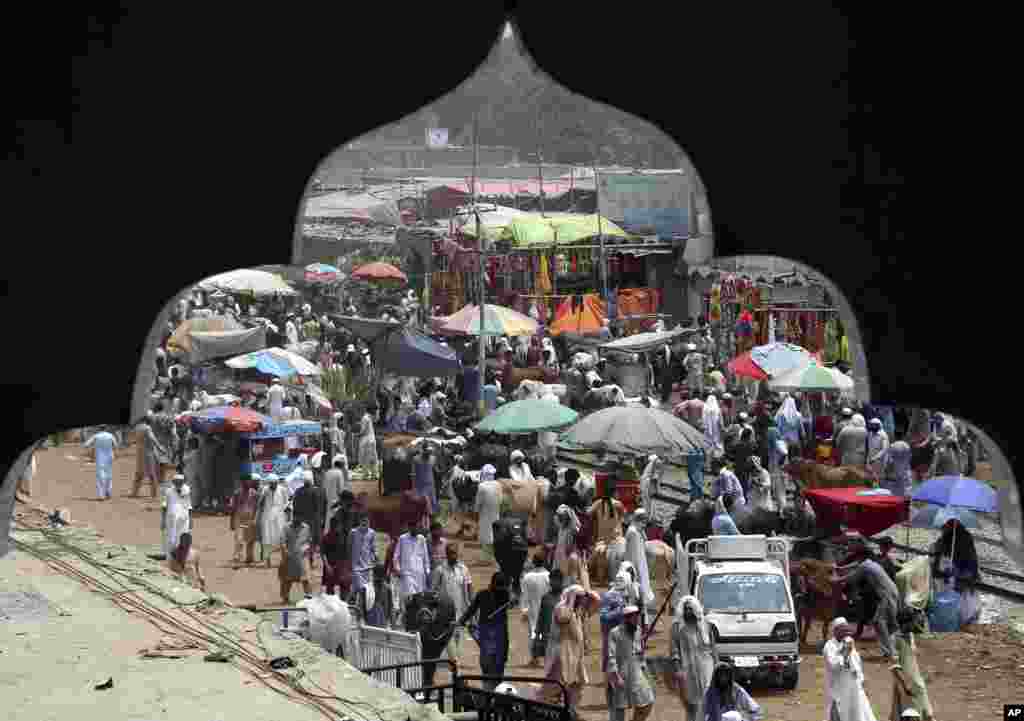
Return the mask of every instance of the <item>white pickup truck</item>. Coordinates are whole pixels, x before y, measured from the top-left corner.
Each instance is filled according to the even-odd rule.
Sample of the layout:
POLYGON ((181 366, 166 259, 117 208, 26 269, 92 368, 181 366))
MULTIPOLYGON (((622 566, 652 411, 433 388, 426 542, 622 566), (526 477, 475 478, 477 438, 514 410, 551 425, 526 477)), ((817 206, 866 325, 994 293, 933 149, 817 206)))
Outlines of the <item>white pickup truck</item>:
POLYGON ((720 659, 733 665, 738 680, 760 679, 792 690, 798 685, 800 660, 797 626, 790 584, 788 543, 782 539, 756 535, 736 535, 691 539, 682 550, 677 542, 677 583, 683 593, 695 596, 703 606, 720 659))

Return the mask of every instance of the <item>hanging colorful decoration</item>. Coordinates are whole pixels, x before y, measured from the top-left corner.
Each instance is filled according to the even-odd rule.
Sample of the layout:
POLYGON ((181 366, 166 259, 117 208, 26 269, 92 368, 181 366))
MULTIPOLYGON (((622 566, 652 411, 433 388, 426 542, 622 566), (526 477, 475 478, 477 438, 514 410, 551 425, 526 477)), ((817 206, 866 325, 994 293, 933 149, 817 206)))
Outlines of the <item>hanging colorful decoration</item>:
POLYGON ((723 279, 721 283, 721 303, 734 303, 737 299, 737 278, 732 274, 728 274, 723 279))
POLYGON ((710 298, 709 318, 710 322, 720 322, 722 315, 722 287, 718 282, 711 286, 710 298))

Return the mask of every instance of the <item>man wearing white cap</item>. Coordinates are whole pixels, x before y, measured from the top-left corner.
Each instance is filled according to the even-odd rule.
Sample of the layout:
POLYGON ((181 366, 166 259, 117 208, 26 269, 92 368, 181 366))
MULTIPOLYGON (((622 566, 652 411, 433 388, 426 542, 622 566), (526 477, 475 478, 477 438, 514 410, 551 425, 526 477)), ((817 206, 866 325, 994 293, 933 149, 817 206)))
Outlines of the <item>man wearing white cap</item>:
POLYGON ((519 483, 529 482, 535 480, 531 468, 525 460, 525 456, 521 450, 514 450, 510 455, 509 475, 512 480, 519 483))
POLYGON ((493 525, 500 518, 500 504, 503 493, 503 488, 494 478, 496 471, 494 465, 488 464, 482 468, 474 506, 474 511, 478 514, 479 530, 478 541, 488 551, 494 542, 493 525))
POLYGON ((332 459, 331 468, 324 473, 322 482, 326 505, 325 526, 329 528, 331 520, 335 514, 335 507, 344 491, 352 491, 348 475, 347 462, 344 453, 336 453, 332 459))
POLYGON ((263 478, 266 484, 261 491, 258 507, 257 518, 261 548, 261 557, 266 563, 267 568, 271 568, 271 558, 274 551, 280 548, 287 523, 285 515, 285 508, 288 502, 288 492, 276 474, 270 473, 263 478))
POLYGON ((269 414, 275 423, 280 423, 283 419, 283 410, 285 395, 285 391, 278 377, 273 377, 271 385, 267 392, 269 414))
POLYGON ((641 644, 637 643, 637 635, 642 633, 640 626, 640 608, 632 604, 623 610, 623 622, 610 631, 608 641, 607 674, 608 682, 612 689, 612 698, 609 710, 611 721, 624 721, 626 708, 634 708, 633 721, 644 721, 650 715, 655 699, 654 689, 647 677, 645 661, 641 644))

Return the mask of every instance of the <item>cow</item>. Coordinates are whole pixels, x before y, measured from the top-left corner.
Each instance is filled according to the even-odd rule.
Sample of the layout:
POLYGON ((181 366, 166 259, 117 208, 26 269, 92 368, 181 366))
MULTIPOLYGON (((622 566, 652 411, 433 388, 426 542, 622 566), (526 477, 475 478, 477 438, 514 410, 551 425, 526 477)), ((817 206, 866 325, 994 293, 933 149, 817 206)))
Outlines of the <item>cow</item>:
POLYGON ((582 405, 584 411, 588 412, 595 411, 618 406, 626 405, 626 398, 620 386, 616 385, 605 385, 600 387, 591 389, 587 391, 583 398, 582 405))
POLYGON ((520 382, 512 394, 514 400, 541 399, 546 392, 546 385, 538 381, 526 379, 520 382))
MULTIPOLYGON (((406 631, 419 634, 421 643, 421 658, 430 661, 442 658, 456 621, 454 605, 450 599, 432 591, 417 593, 408 599, 404 613, 403 625, 406 631)), ((433 686, 433 681, 436 671, 436 663, 425 663, 423 665, 423 685, 428 688, 433 686)))
POLYGON ((396 539, 410 523, 420 527, 426 527, 429 523, 430 499, 411 491, 405 491, 398 495, 381 497, 360 493, 356 498, 356 509, 368 513, 370 527, 379 532, 385 533, 396 539))
POLYGON ((541 367, 517 368, 510 364, 505 364, 502 368, 502 384, 504 388, 517 389, 523 381, 528 380, 548 384, 558 383, 559 377, 552 369, 545 367, 541 367))
POLYGON ((842 488, 856 486, 872 487, 876 484, 874 476, 866 467, 849 465, 835 467, 818 463, 798 457, 785 466, 783 470, 794 480, 800 490, 842 488))
POLYGON ((834 618, 841 616, 857 624, 856 639, 861 637, 865 623, 873 619, 878 600, 874 593, 866 586, 844 590, 841 585, 833 581, 834 563, 808 558, 791 563, 791 584, 797 609, 800 643, 806 645, 808 632, 816 619, 822 622, 822 639, 827 641, 829 625, 834 618))
POLYGON ((652 587, 659 583, 671 583, 675 566, 675 550, 662 540, 648 540, 645 544, 645 553, 652 587))
POLYGON ((603 587, 609 584, 616 574, 621 563, 625 558, 626 547, 625 538, 621 537, 613 543, 600 542, 596 544, 588 561, 588 570, 592 586, 603 587))
POLYGON ((510 579, 512 592, 518 597, 520 591, 520 579, 528 552, 528 546, 526 532, 526 525, 521 519, 510 517, 503 517, 493 524, 494 538, 494 551, 495 557, 501 570, 510 579))

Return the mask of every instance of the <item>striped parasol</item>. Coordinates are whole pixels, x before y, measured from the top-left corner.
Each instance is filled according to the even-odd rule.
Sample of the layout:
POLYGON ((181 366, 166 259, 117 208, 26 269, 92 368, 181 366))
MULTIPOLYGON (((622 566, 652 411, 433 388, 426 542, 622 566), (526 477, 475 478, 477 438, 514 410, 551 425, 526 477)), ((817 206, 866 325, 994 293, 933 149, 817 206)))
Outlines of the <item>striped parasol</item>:
MULTIPOLYGON (((484 335, 503 336, 512 336, 535 335, 538 330, 538 323, 530 317, 503 306, 487 304, 484 307, 484 335)), ((453 315, 449 316, 439 330, 441 333, 453 335, 480 335, 480 313, 478 305, 467 305, 453 315)))
POLYGON ((314 263, 305 267, 305 280, 309 282, 330 283, 341 279, 342 275, 341 271, 337 267, 322 263, 314 263))

